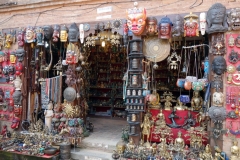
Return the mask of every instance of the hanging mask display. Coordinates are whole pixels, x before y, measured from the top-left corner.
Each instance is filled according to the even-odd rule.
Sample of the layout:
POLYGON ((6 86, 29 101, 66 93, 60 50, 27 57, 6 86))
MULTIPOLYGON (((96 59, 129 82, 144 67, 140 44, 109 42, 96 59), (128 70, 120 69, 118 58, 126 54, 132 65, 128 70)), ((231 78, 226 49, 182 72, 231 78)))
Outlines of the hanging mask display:
POLYGON ((213 100, 213 105, 216 106, 223 106, 224 98, 224 96, 222 92, 214 92, 213 94, 213 98, 212 102, 213 100))
POLYGON ((42 28, 40 27, 38 27, 36 31, 37 45, 38 46, 43 46, 44 44, 44 33, 42 28))
POLYGON ((10 53, 10 63, 13 64, 16 62, 16 55, 15 57, 16 53, 17 52, 13 51, 10 53))
POLYGON ((79 56, 80 52, 77 45, 70 43, 69 44, 67 48, 66 59, 66 63, 69 64, 74 64, 78 63, 79 56))
POLYGON ((26 30, 25 38, 25 42, 28 43, 36 42, 35 41, 36 36, 33 28, 34 27, 28 27, 26 30))
POLYGON ((152 36, 157 35, 158 30, 157 27, 158 29, 157 23, 157 19, 154 17, 148 17, 146 23, 147 21, 146 29, 146 33, 148 36, 152 36))
POLYGON ((44 40, 49 41, 52 37, 53 33, 53 29, 52 26, 48 25, 44 26, 43 25, 44 39, 44 40))
POLYGON ((206 27, 206 14, 207 13, 204 12, 200 13, 200 30, 202 35, 205 35, 206 27))
POLYGON ((238 8, 235 8, 231 9, 231 11, 227 13, 227 23, 229 24, 228 29, 229 30, 239 30, 240 28, 239 22, 240 16, 240 9, 238 8))
POLYGON ((9 78, 10 76, 10 81, 13 81, 15 78, 15 74, 14 76, 15 72, 15 67, 13 65, 9 65, 9 76, 10 74, 9 78))
POLYGON ((10 48, 13 42, 14 41, 13 36, 12 34, 7 34, 6 37, 5 42, 5 46, 4 47, 8 49, 10 48))
POLYGON ((21 29, 18 33, 17 39, 18 45, 18 47, 23 47, 24 45, 24 31, 22 30, 21 29))
POLYGON ((162 18, 158 24, 158 30, 159 28, 158 34, 158 38, 163 39, 170 39, 171 37, 171 33, 172 25, 173 25, 170 19, 170 17, 169 19, 166 15, 166 17, 162 18))
POLYGON ((215 75, 213 81, 211 83, 211 88, 216 89, 216 91, 218 91, 223 88, 223 81, 221 76, 215 75))
POLYGON ((235 46, 239 48, 240 48, 240 35, 238 35, 238 36, 235 40, 235 46))
POLYGON ((228 57, 228 61, 233 64, 235 64, 239 61, 239 57, 238 52, 235 52, 233 48, 231 51, 231 52, 228 57))
POLYGON ((190 13, 190 14, 185 16, 184 19, 184 37, 190 37, 199 36, 198 23, 198 16, 195 14, 190 13))
POLYGON ((59 37, 60 33, 60 25, 56 25, 58 24, 54 25, 54 29, 52 39, 53 37, 53 42, 58 42, 59 37))
POLYGON ((210 34, 220 32, 226 32, 228 30, 227 19, 226 11, 226 7, 224 6, 220 3, 214 3, 207 12, 207 20, 208 28, 207 33, 210 34))
POLYGON ((145 8, 137 8, 138 3, 136 1, 134 4, 135 7, 131 9, 129 9, 125 12, 127 12, 127 24, 130 31, 132 31, 133 34, 138 36, 142 34, 145 28, 146 24, 146 12, 145 8))
POLYGON ((212 64, 212 70, 215 74, 219 75, 223 74, 226 70, 226 60, 221 56, 217 56, 213 59, 212 64))
POLYGON ((18 76, 20 76, 22 74, 23 66, 21 62, 17 62, 15 65, 15 67, 16 73, 14 73, 18 76))
POLYGON ((234 47, 235 43, 234 37, 231 35, 230 34, 228 41, 228 46, 230 47, 234 47))
POLYGON ((183 18, 178 14, 177 16, 176 14, 175 21, 173 22, 173 26, 172 35, 174 37, 178 37, 182 36, 184 30, 183 29, 183 18))
POLYGON ((21 48, 19 49, 17 49, 15 54, 17 58, 18 63, 19 62, 22 62, 24 58, 25 52, 25 50, 21 48))
POLYGON ((9 66, 7 65, 6 64, 3 68, 3 73, 6 79, 6 82, 9 82, 10 81, 9 72, 9 66))
POLYGON ((68 34, 68 29, 65 25, 61 27, 60 34, 60 41, 63 42, 67 42, 68 34))
POLYGON ((69 28, 68 37, 69 42, 77 42, 78 41, 79 33, 79 29, 77 25, 75 24, 77 23, 72 23, 69 28))

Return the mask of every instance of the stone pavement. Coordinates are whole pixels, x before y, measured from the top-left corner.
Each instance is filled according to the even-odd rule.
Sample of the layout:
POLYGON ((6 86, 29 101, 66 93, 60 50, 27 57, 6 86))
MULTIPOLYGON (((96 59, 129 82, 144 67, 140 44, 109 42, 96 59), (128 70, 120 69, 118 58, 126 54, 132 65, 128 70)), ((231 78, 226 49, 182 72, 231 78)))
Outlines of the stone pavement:
POLYGON ((113 152, 113 150, 116 150, 116 145, 119 140, 121 140, 122 130, 127 124, 127 123, 126 119, 112 117, 114 118, 106 117, 90 117, 90 122, 92 122, 94 126, 93 132, 91 132, 90 136, 83 139, 81 143, 80 148, 72 149, 72 158, 78 160, 112 160, 111 156, 113 152))

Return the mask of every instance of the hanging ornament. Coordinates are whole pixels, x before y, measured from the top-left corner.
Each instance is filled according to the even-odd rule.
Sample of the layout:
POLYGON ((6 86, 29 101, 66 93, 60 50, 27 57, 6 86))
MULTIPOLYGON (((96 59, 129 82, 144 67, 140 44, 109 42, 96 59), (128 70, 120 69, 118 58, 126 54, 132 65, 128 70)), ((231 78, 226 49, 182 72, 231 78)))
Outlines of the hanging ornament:
POLYGON ((178 62, 182 61, 181 60, 181 57, 177 55, 176 51, 174 50, 171 55, 167 58, 167 61, 169 65, 169 70, 178 69, 178 62))

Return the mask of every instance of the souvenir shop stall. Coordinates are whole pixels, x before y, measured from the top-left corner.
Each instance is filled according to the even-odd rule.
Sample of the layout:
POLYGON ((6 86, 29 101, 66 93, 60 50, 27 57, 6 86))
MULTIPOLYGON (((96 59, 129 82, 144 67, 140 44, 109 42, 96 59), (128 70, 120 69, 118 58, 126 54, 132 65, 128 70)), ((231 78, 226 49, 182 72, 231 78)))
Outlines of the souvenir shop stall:
POLYGON ((239 61, 239 29, 238 22, 240 9, 225 10, 227 8, 220 3, 216 3, 209 7, 208 12, 197 13, 193 13, 182 15, 170 15, 159 17, 148 17, 145 8, 139 7, 134 3, 134 8, 127 9, 127 26, 129 31, 125 34, 133 34, 131 39, 128 44, 127 51, 128 68, 123 78, 124 82, 123 87, 123 95, 127 112, 127 118, 128 126, 123 132, 122 140, 118 142, 116 151, 111 156, 116 159, 122 158, 137 159, 197 159, 206 160, 208 159, 225 160, 229 159, 234 160, 240 159, 240 152, 238 144, 239 138, 239 61))
POLYGON ((0 154, 6 159, 13 159, 13 157, 17 157, 21 159, 24 157, 32 157, 36 159, 54 159, 59 158, 63 160, 71 159, 71 146, 78 147, 83 137, 89 135, 90 128, 85 123, 88 107, 86 100, 87 96, 87 88, 88 64, 86 62, 90 52, 87 48, 83 46, 83 40, 84 36, 81 33, 79 41, 79 32, 83 33, 83 25, 78 26, 74 23, 62 26, 58 25, 52 26, 48 25, 36 27, 32 26, 19 29, 9 29, 3 30, 1 37, 1 49, 0 53, 1 69, 0 88, 1 118, 2 130, 1 128, 0 154))

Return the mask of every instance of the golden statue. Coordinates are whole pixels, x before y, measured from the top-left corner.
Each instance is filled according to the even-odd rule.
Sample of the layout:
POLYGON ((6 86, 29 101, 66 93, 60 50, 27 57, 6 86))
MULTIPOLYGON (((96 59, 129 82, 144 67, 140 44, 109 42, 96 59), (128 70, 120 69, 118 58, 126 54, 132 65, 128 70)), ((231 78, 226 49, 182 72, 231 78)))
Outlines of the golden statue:
POLYGON ((203 100, 199 93, 199 91, 194 91, 193 94, 193 96, 191 100, 191 106, 193 110, 198 111, 202 108, 203 100))
POLYGON ((211 149, 209 144, 207 144, 205 148, 205 150, 202 155, 203 159, 204 160, 213 160, 213 155, 212 157, 211 149))
POLYGON ((172 102, 176 102, 177 101, 173 99, 175 98, 171 92, 164 92, 163 95, 164 99, 161 100, 161 102, 165 102, 164 105, 164 109, 167 110, 171 110, 172 104, 172 102))
POLYGON ((159 152, 160 150, 159 154, 159 158, 161 159, 165 158, 164 159, 168 160, 172 160, 172 158, 166 148, 166 145, 164 143, 160 143, 159 148, 159 152))
POLYGON ((160 128, 164 128, 167 127, 166 124, 165 117, 163 113, 162 114, 162 109, 160 109, 160 111, 157 116, 158 119, 155 123, 156 126, 160 128))
POLYGON ((175 147, 175 148, 179 149, 183 149, 185 147, 185 143, 183 138, 182 137, 182 132, 179 131, 178 134, 178 136, 175 140, 175 145, 174 143, 175 147))
POLYGON ((149 140, 150 133, 151 123, 149 119, 148 115, 145 114, 143 123, 141 124, 142 132, 142 137, 143 135, 142 139, 144 140, 144 136, 147 135, 147 143, 149 140))
POLYGON ((180 100, 180 96, 179 98, 178 96, 176 106, 173 107, 177 109, 175 110, 188 110, 188 107, 184 105, 183 104, 180 100))
POLYGON ((152 154, 155 155, 157 151, 157 145, 158 144, 154 143, 152 145, 152 154))
POLYGON ((129 141, 129 143, 127 143, 127 148, 126 148, 129 152, 133 152, 135 148, 135 145, 132 138, 130 138, 129 141))
POLYGON ((238 146, 238 141, 236 140, 233 141, 233 146, 231 148, 231 158, 229 159, 234 160, 239 160, 240 158, 239 154, 240 156, 240 150, 238 146))

